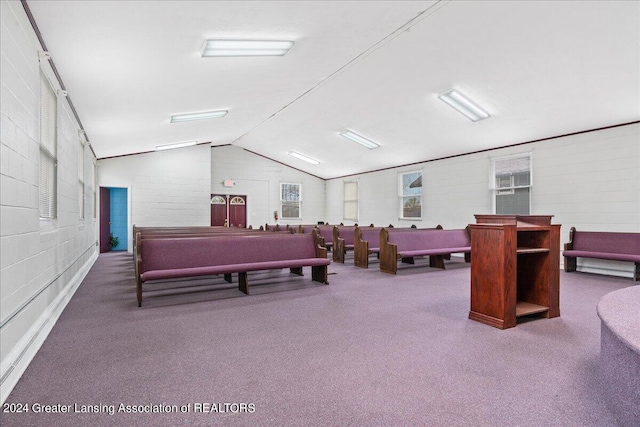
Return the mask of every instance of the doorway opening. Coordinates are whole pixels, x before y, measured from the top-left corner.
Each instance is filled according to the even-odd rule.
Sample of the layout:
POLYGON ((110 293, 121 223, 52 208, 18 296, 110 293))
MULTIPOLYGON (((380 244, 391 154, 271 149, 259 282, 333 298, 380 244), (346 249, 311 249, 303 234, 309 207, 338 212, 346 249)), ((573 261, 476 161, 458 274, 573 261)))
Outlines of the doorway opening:
POLYGON ((128 248, 128 232, 129 228, 128 221, 128 189, 115 187, 100 187, 100 253, 112 251, 126 251, 128 248))

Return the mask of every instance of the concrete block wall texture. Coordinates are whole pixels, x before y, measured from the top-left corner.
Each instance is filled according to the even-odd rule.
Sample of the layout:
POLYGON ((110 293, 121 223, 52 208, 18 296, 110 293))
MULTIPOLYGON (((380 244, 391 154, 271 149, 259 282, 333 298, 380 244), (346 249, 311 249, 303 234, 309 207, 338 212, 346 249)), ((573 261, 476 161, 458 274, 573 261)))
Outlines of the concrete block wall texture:
POLYGON ((210 225, 210 185, 211 175, 210 148, 208 143, 190 147, 111 158, 101 159, 97 162, 99 187, 124 188, 128 190, 130 217, 128 223, 127 235, 128 251, 132 251, 132 226, 179 226, 184 225, 205 226, 210 225))
POLYGON ((3 399, 33 356, 55 322, 58 316, 97 256, 96 240, 97 228, 92 212, 93 206, 94 158, 89 148, 80 152, 79 127, 65 97, 57 97, 57 216, 51 220, 39 219, 40 103, 40 79, 41 71, 51 81, 54 90, 60 89, 47 61, 39 62, 38 53, 41 47, 19 1, 2 1, 0 5, 2 78, 0 112, 1 119, 0 162, 0 287, 0 372, 3 399), (84 195, 79 190, 79 172, 83 169, 84 195), (78 168, 80 161, 84 161, 84 168, 78 168), (84 204, 84 218, 79 207, 84 204))
MULTIPOLYGON (((333 223, 342 221, 343 211, 343 182, 357 180, 359 184, 359 199, 360 223, 403 226, 431 227, 440 224, 445 228, 460 228, 474 222, 474 214, 492 213, 491 158, 532 152, 531 214, 554 214, 553 222, 562 224, 562 242, 567 242, 570 227, 584 230, 640 232, 640 123, 623 126, 456 157, 327 181, 327 219, 333 223), (423 170, 423 216, 421 221, 399 220, 398 174, 410 170, 423 170)), ((631 276, 632 266, 628 263, 583 259, 579 259, 579 270, 631 276)))
POLYGON ((247 222, 255 228, 267 223, 274 224, 273 212, 278 210, 280 214, 279 224, 313 224, 319 221, 326 221, 325 199, 325 180, 254 154, 235 146, 211 147, 211 194, 247 195, 247 222), (301 219, 281 219, 280 188, 281 183, 301 184, 301 219), (223 187, 224 180, 233 180, 234 187, 223 187))

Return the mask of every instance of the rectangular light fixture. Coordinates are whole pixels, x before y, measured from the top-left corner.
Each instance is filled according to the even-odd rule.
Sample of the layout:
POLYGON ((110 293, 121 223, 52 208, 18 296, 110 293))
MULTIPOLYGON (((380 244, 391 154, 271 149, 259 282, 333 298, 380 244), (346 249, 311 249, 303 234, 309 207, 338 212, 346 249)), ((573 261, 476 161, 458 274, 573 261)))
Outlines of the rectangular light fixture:
POLYGON ((202 57, 246 56, 283 56, 289 51, 294 44, 293 41, 248 40, 247 40, 205 40, 201 53, 202 57))
POLYGON ((437 97, 474 122, 490 117, 490 115, 474 103, 459 92, 453 89, 437 97))
POLYGON ((221 110, 217 111, 208 111, 191 113, 181 114, 176 114, 171 116, 171 123, 176 123, 190 121, 209 119, 216 118, 224 117, 228 112, 227 110, 221 110))
POLYGON ((340 135, 365 147, 369 149, 375 149, 380 147, 380 145, 351 131, 347 130, 340 133, 340 135))
POLYGON ((304 155, 295 151, 290 151, 288 154, 291 156, 309 163, 312 164, 316 165, 320 163, 319 161, 304 155))
POLYGON ((159 151, 173 149, 181 148, 195 145, 199 142, 196 140, 191 140, 193 141, 188 141, 176 143, 162 145, 156 146, 156 151, 159 151))

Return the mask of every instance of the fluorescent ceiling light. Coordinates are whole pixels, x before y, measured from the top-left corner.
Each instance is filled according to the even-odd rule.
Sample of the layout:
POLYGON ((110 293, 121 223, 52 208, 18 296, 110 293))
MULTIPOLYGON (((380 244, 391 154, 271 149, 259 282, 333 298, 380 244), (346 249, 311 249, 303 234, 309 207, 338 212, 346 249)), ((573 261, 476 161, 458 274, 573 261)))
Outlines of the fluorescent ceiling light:
POLYGON ((355 133, 349 130, 346 131, 342 132, 341 131, 340 135, 357 143, 360 144, 369 149, 373 149, 381 147, 380 145, 355 133))
POLYGON ((463 95, 455 90, 451 90, 437 97, 458 111, 474 122, 477 121, 488 118, 489 114, 463 95))
POLYGON ((156 146, 156 151, 166 150, 180 148, 196 145, 199 142, 196 140, 191 140, 193 141, 188 141, 182 142, 163 145, 156 146))
POLYGON ((312 164, 316 165, 320 163, 320 162, 314 159, 294 151, 290 151, 288 154, 291 156, 309 163, 312 164))
POLYGON ((217 111, 210 111, 200 112, 181 114, 171 115, 171 123, 175 123, 182 122, 191 121, 208 119, 224 117, 228 112, 227 110, 221 110, 217 111))
POLYGON ((279 41, 257 40, 205 40, 201 53, 202 57, 237 56, 283 56, 289 51, 294 44, 294 41, 279 41))

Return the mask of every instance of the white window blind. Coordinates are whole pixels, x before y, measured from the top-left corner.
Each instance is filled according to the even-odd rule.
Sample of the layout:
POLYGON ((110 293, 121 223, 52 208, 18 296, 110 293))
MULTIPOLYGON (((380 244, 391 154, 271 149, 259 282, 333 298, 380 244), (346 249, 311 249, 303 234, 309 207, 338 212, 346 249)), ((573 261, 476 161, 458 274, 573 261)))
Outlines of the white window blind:
POLYGON ((531 153, 526 154, 492 159, 494 201, 496 214, 513 214, 526 215, 530 214, 531 209, 530 204, 531 174, 531 153))
POLYGON ((79 204, 79 218, 84 220, 85 214, 85 195, 84 174, 85 144, 83 135, 79 137, 78 154, 78 192, 79 196, 78 200, 79 204))
POLYGON ((57 210, 57 117, 57 99, 54 91, 50 83, 41 70, 40 77, 40 156, 39 179, 39 217, 45 219, 52 219, 56 218, 57 210))
POLYGON ((351 221, 358 221, 358 181, 352 181, 343 183, 344 193, 344 200, 343 219, 351 221))
POLYGON ((301 199, 301 184, 281 183, 281 218, 286 219, 297 219, 301 218, 301 211, 300 207, 301 199))

